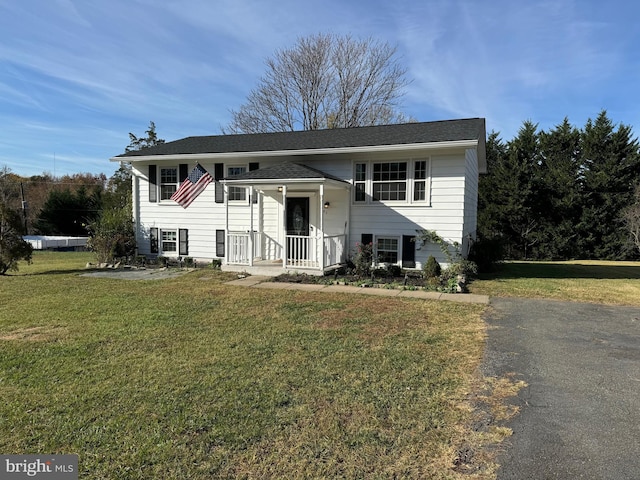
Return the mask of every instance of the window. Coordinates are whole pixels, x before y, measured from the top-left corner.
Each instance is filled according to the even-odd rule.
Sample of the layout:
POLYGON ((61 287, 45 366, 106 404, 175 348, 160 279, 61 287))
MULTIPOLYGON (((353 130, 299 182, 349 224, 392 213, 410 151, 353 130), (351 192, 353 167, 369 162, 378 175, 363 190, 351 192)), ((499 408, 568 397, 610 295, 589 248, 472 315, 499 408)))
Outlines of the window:
POLYGON ((394 264, 398 262, 398 238, 378 237, 376 240, 376 255, 378 263, 390 263, 394 264))
POLYGON ((367 163, 357 163, 355 166, 355 178, 354 182, 355 188, 355 196, 354 200, 357 202, 362 202, 366 201, 366 183, 367 163))
MULTIPOLYGON (((229 201, 246 201, 247 188, 243 187, 234 187, 229 187, 228 198, 229 201)), ((232 176, 242 174, 246 172, 246 166, 229 166, 227 172, 227 176, 232 176)))
POLYGON ((163 230, 161 233, 161 249, 162 253, 177 252, 177 232, 174 230, 163 230))
POLYGON ((372 196, 375 201, 405 201, 407 188, 407 162, 392 162, 388 163, 373 163, 373 189, 372 196))
POLYGON ((424 159, 419 161, 415 161, 414 174, 414 201, 426 201, 426 189, 427 167, 427 163, 424 159))
POLYGON ((171 167, 169 168, 160 168, 160 200, 169 200, 178 187, 178 169, 175 167, 171 167))
POLYGON ((353 203, 393 202, 420 203, 429 201, 430 179, 430 162, 428 158, 415 160, 411 159, 392 162, 360 162, 354 163, 353 187, 354 192, 353 203))

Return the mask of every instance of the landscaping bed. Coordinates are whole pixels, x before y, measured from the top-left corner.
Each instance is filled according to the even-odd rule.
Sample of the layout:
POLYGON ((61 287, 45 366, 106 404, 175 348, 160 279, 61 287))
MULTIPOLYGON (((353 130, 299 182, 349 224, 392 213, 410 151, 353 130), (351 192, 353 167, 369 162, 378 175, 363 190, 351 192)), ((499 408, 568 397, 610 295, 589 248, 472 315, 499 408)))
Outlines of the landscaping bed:
POLYGON ((384 269, 377 269, 370 275, 365 277, 341 269, 323 276, 318 276, 295 272, 282 274, 272 279, 271 281, 289 283, 331 285, 343 285, 376 288, 437 291, 448 293, 459 293, 466 292, 466 281, 444 282, 438 278, 425 278, 420 271, 401 271, 395 274, 384 269))

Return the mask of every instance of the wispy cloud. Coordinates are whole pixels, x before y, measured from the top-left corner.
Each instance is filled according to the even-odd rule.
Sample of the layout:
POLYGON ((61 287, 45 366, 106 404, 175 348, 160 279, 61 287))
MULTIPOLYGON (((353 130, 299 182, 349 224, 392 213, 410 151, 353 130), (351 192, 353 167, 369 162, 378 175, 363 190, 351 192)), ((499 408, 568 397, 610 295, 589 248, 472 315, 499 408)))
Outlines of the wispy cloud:
POLYGON ((7 164, 18 173, 33 174, 49 168, 54 150, 68 174, 89 168, 108 173, 116 168, 106 160, 124 150, 130 131, 141 134, 153 119, 160 135, 170 141, 184 136, 217 133, 229 120, 229 109, 238 107, 264 71, 264 60, 277 49, 291 46, 298 37, 320 32, 348 33, 358 37, 371 37, 395 44, 412 80, 404 100, 405 111, 421 121, 466 116, 487 116, 488 127, 511 137, 526 118, 544 125, 559 123, 566 114, 576 123, 604 108, 624 116, 614 120, 632 123, 639 120, 637 86, 640 74, 635 47, 640 39, 635 23, 640 6, 621 0, 601 4, 591 0, 513 2, 508 0, 481 2, 473 0, 386 1, 382 0, 331 0, 312 4, 295 0, 268 2, 257 0, 174 0, 165 3, 154 0, 59 0, 43 2, 0 0, 0 165, 7 164))

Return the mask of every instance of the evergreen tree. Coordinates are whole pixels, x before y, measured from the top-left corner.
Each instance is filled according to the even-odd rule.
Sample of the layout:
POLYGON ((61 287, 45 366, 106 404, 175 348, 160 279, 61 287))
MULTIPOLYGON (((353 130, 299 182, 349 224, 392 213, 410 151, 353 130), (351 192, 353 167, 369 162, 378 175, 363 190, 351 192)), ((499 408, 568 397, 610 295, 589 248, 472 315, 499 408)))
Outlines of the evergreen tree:
POLYGON ((588 120, 581 137, 583 156, 581 179, 583 210, 577 228, 581 235, 580 248, 581 256, 586 258, 615 259, 625 258, 632 253, 628 241, 628 234, 625 228, 621 212, 633 202, 634 183, 640 178, 640 157, 637 139, 633 139, 631 127, 620 124, 616 130, 613 123, 603 110, 595 120, 588 120))
POLYGON ((578 233, 576 229, 581 213, 582 205, 579 181, 581 170, 581 159, 580 132, 565 118, 562 123, 550 131, 540 133, 540 147, 542 161, 540 167, 540 182, 538 190, 538 196, 540 208, 540 234, 542 239, 534 257, 542 259, 566 259, 578 256, 578 233))
POLYGON ((7 271, 18 271, 18 261, 21 260, 31 261, 32 253, 33 249, 30 243, 26 242, 22 237, 23 233, 23 223, 20 214, 17 210, 9 208, 3 200, 0 200, 0 275, 5 275, 7 271))
POLYGON ((86 225, 96 219, 101 209, 101 189, 95 188, 89 192, 83 185, 75 193, 68 189, 51 191, 44 205, 36 222, 35 227, 38 233, 46 235, 59 235, 82 236, 87 234, 86 225))

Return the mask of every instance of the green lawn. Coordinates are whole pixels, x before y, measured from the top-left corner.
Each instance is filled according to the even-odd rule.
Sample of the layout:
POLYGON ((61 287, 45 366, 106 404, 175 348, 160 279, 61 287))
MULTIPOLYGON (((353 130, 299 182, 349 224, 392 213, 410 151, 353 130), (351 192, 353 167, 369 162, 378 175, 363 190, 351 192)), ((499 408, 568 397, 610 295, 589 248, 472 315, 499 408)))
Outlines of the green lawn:
POLYGON ((465 478, 452 469, 457 450, 474 439, 468 426, 472 413, 465 399, 477 385, 476 367, 481 359, 484 335, 481 306, 371 296, 262 290, 227 286, 230 275, 206 269, 168 280, 128 281, 79 276, 90 254, 36 252, 33 265, 21 265, 19 272, 0 280, 0 453, 77 453, 80 458, 80 478, 465 478))
POLYGON ((640 305, 640 262, 621 262, 580 260, 565 262, 507 262, 501 265, 495 273, 481 276, 472 282, 470 288, 471 292, 493 296, 507 296, 557 299, 619 305, 640 305))

